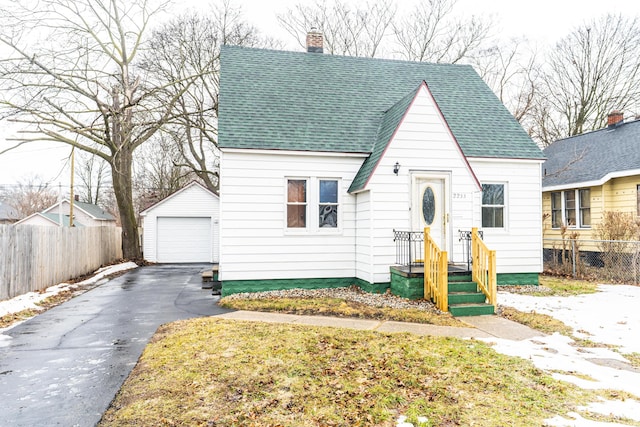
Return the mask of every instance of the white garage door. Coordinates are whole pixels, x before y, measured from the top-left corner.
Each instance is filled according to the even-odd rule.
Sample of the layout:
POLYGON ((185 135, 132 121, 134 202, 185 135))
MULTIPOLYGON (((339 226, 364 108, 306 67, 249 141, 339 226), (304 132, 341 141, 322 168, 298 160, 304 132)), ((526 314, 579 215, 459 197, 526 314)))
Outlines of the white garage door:
POLYGON ((171 263, 212 262, 212 248, 211 217, 157 217, 157 262, 171 263))

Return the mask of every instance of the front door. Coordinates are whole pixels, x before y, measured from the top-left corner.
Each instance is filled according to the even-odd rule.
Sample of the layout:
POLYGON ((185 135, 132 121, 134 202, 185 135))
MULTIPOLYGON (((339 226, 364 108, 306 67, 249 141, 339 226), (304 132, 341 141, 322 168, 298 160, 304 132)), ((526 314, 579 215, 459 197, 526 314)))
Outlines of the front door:
POLYGON ((424 174, 414 174, 412 177, 412 199, 411 212, 412 230, 417 231, 423 230, 424 227, 430 227, 430 233, 440 249, 446 252, 447 248, 447 222, 448 224, 446 181, 445 177, 432 176, 424 174))

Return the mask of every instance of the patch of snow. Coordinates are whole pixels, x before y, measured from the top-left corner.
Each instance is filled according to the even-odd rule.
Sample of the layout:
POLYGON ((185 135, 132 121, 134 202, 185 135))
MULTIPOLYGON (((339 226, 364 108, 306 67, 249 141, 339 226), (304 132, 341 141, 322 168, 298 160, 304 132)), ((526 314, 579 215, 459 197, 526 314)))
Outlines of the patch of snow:
POLYGON ((75 284, 62 283, 49 287, 42 292, 29 292, 8 300, 0 301, 0 317, 29 309, 40 311, 43 308, 35 304, 51 296, 57 295, 61 292, 74 289, 81 286, 94 284, 106 276, 119 272, 128 270, 138 267, 134 262, 127 262, 102 268, 96 271, 96 273, 90 278, 75 284))
POLYGON ((640 342, 637 338, 637 333, 640 329, 640 316, 638 312, 640 301, 640 287, 625 285, 598 285, 598 293, 564 297, 553 296, 547 297, 538 297, 520 294, 514 294, 500 292, 498 298, 499 304, 511 307, 524 312, 533 312, 549 315, 561 321, 574 329, 574 336, 581 338, 586 338, 596 342, 618 346, 621 352, 626 353, 640 352, 640 342))
POLYGON ((640 403, 639 401, 628 399, 630 400, 618 401, 605 401, 592 403, 585 407, 580 409, 585 409, 592 412, 604 415, 611 415, 615 414, 617 416, 627 418, 636 421, 640 421, 640 403))
POLYGON ((545 425, 551 427, 628 427, 628 425, 616 423, 612 423, 596 421, 589 420, 582 417, 578 414, 573 412, 568 413, 568 417, 574 418, 570 420, 560 416, 545 420, 545 425))
POLYGON ((12 337, 7 335, 1 334, 0 335, 0 348, 3 347, 9 346, 12 339, 12 337))
MULTIPOLYGON (((624 285, 598 285, 598 293, 564 297, 553 296, 541 297, 503 292, 499 293, 498 300, 501 305, 512 307, 520 311, 545 314, 561 321, 572 328, 576 337, 588 339, 593 342, 616 346, 621 353, 640 352, 640 341, 636 338, 640 327, 640 287, 624 285)), ((494 349, 498 352, 531 360, 537 368, 549 371, 562 371, 551 374, 554 378, 568 382, 585 389, 603 389, 622 390, 640 397, 640 374, 637 369, 633 369, 622 354, 607 348, 579 348, 567 337, 557 334, 520 341, 485 339, 494 344, 494 349)), ((578 409, 640 421, 640 402, 632 399, 623 401, 599 401, 578 409)), ((585 419, 576 413, 569 413, 570 420, 559 415, 546 421, 547 425, 557 427, 617 427, 625 424, 600 422, 585 419)))

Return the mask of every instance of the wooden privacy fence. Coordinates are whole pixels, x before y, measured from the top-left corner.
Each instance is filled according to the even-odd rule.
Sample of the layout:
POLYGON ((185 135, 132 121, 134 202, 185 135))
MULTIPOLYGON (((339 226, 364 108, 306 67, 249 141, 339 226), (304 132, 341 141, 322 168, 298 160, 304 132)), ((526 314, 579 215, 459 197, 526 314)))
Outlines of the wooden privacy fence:
POLYGON ((121 229, 117 227, 47 227, 23 225, 0 225, 0 300, 11 298, 32 291, 38 291, 72 278, 89 273, 104 265, 122 257, 121 240, 121 229))

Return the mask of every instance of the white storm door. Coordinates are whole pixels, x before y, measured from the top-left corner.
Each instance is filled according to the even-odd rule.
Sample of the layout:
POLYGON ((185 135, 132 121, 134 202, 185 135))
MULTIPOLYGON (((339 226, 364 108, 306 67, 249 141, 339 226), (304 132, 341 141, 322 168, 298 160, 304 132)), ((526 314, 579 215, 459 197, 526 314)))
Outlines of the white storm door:
POLYGON ((438 177, 423 175, 412 175, 412 200, 411 215, 412 231, 421 231, 426 227, 430 227, 430 234, 441 250, 447 251, 447 229, 448 217, 447 208, 446 179, 443 177, 438 177))

